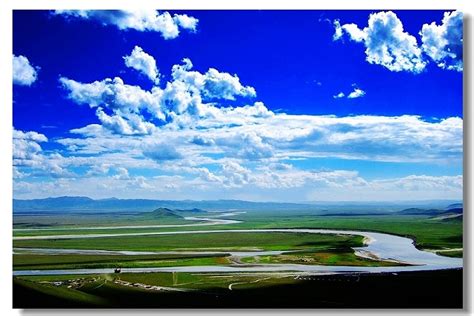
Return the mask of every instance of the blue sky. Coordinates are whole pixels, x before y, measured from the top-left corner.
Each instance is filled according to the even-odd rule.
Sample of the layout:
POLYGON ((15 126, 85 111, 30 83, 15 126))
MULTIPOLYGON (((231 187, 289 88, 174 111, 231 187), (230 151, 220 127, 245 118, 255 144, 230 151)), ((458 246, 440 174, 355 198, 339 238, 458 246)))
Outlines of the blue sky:
POLYGON ((115 196, 169 199, 228 199, 295 201, 330 200, 401 200, 405 199, 462 198, 462 16, 460 12, 426 11, 152 11, 145 12, 75 11, 14 11, 13 55, 14 197, 21 198, 69 195, 85 195, 98 198, 115 196))

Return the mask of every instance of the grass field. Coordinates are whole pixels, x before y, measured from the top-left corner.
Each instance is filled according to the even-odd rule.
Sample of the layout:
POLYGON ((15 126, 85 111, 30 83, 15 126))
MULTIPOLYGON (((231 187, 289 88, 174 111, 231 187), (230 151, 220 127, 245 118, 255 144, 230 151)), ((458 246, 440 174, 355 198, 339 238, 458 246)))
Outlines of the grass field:
POLYGON ((208 265, 229 264, 228 259, 223 255, 139 255, 135 256, 105 255, 32 255, 22 254, 13 256, 13 270, 38 269, 80 269, 103 268, 110 268, 111 270, 117 267, 129 268, 152 267, 183 266, 198 265, 208 265))
POLYGON ((247 263, 274 264, 302 264, 325 265, 357 266, 389 266, 402 265, 398 263, 389 261, 373 260, 356 256, 351 248, 346 249, 342 248, 338 250, 321 251, 314 251, 310 252, 306 251, 289 253, 276 256, 265 256, 247 257, 242 259, 242 262, 247 263))
MULTIPOLYGON (((15 227, 30 229, 14 231, 14 236, 109 234, 217 230, 225 231, 217 233, 150 235, 88 238, 13 240, 14 248, 48 248, 123 251, 214 251, 225 252, 220 254, 158 254, 136 255, 102 254, 37 254, 19 251, 13 255, 13 270, 86 269, 103 268, 112 270, 117 267, 132 268, 223 265, 287 264, 377 267, 403 265, 397 262, 365 258, 356 255, 353 248, 364 246, 363 237, 350 235, 270 232, 254 232, 232 233, 225 230, 234 229, 310 228, 367 231, 388 233, 412 238, 418 248, 437 252, 441 256, 462 257, 462 221, 441 221, 422 215, 403 216, 389 215, 363 216, 322 216, 280 211, 270 216, 266 213, 254 212, 241 213, 231 218, 242 222, 225 225, 145 228, 132 227, 109 229, 99 227, 108 226, 191 224, 196 222, 177 219, 158 220, 144 216, 107 214, 103 218, 98 215, 49 216, 35 216, 18 218, 15 227), (231 256, 227 251, 261 251, 290 251, 283 254, 245 257, 231 256), (84 227, 98 227, 92 231, 84 227)), ((180 306, 199 307, 233 306, 237 300, 249 306, 289 306, 299 299, 298 306, 338 307, 339 302, 333 300, 343 288, 349 297, 358 297, 363 290, 375 297, 381 293, 373 289, 385 286, 385 282, 393 282, 378 299, 387 306, 393 303, 385 294, 406 293, 405 302, 410 302, 409 306, 431 306, 433 299, 423 301, 426 293, 433 297, 443 292, 444 306, 459 305, 458 297, 442 288, 435 291, 437 284, 430 278, 443 279, 442 283, 457 289, 459 273, 405 273, 406 279, 383 274, 378 277, 365 276, 366 283, 359 285, 359 278, 352 275, 310 277, 300 273, 174 273, 129 273, 93 275, 30 276, 14 277, 14 296, 21 307, 176 307, 180 306), (414 292, 418 285, 420 293, 414 292), (20 301, 21 296, 29 298, 20 301), (395 286, 400 281, 400 289, 395 286), (276 296, 278 304, 273 303, 276 296)), ((360 300, 352 301, 346 298, 343 306, 364 306, 360 300)), ((394 306, 404 306, 398 302, 394 306)))
MULTIPOLYGON (((398 216, 390 215, 368 216, 332 216, 298 215, 283 213, 271 217, 256 213, 241 214, 231 219, 242 220, 242 223, 227 225, 214 225, 212 229, 280 228, 318 228, 360 230, 390 233, 409 237, 415 240, 416 246, 421 249, 446 249, 462 248, 462 240, 463 226, 462 221, 453 222, 437 221, 433 220, 427 216, 398 216)), ((174 231, 207 230, 210 226, 155 228, 142 228, 138 229, 132 228, 107 230, 103 229, 93 230, 81 230, 82 224, 72 229, 66 227, 66 230, 51 230, 15 231, 13 236, 20 236, 78 234, 132 233, 147 232, 174 231)), ((116 222, 106 222, 112 226, 126 225, 159 225, 163 222, 146 220, 138 222, 130 221, 124 222, 120 220, 116 222)), ((49 217, 42 222, 61 224, 62 217, 49 217)), ((452 256, 463 256, 459 251, 448 254, 452 256)), ((185 221, 185 224, 190 224, 190 221, 185 221)))
POLYGON ((14 240, 14 247, 87 249, 118 250, 154 251, 199 249, 228 251, 229 250, 284 250, 303 249, 307 248, 318 249, 337 248, 341 246, 363 246, 363 238, 360 236, 318 234, 300 233, 204 233, 200 234, 176 235, 131 236, 132 237, 108 237, 88 239, 28 240, 14 240))

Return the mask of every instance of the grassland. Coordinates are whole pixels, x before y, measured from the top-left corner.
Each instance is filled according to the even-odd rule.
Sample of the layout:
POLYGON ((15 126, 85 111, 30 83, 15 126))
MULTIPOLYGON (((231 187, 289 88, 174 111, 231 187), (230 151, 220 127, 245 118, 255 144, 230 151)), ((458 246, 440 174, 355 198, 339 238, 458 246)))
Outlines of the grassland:
MULTIPOLYGON (((309 307, 374 307, 380 303, 382 307, 419 306, 459 306, 459 292, 462 288, 462 273, 437 271, 428 273, 402 273, 405 277, 381 274, 377 276, 368 275, 363 277, 364 282, 358 282, 360 275, 322 276, 308 276, 302 273, 129 273, 94 275, 32 276, 14 277, 14 304, 19 307, 230 307, 284 307, 288 306, 309 307), (403 301, 391 301, 390 296, 398 298, 405 297, 403 301), (376 299, 366 305, 368 295, 376 299), (235 302, 243 302, 241 306, 235 302)), ((220 254, 153 254, 141 255, 97 254, 37 254, 24 252, 13 256, 13 270, 19 270, 111 268, 124 268, 260 264, 284 264, 366 266, 394 266, 396 262, 374 260, 356 256, 352 247, 363 247, 363 237, 349 235, 267 232, 250 232, 240 233, 214 233, 128 236, 75 239, 47 239, 13 240, 14 248, 54 248, 123 251, 215 251, 224 252, 220 254), (280 255, 245 257, 231 256, 225 252, 268 250, 291 251, 280 255)), ((144 233, 169 231, 292 228, 312 228, 382 232, 411 237, 419 249, 428 249, 444 256, 462 257, 462 221, 439 221, 425 215, 324 216, 281 211, 273 213, 265 212, 249 212, 231 217, 242 222, 226 225, 150 228, 116 228, 128 225, 157 225, 192 224, 193 222, 175 218, 160 219, 128 214, 80 214, 37 216, 21 216, 15 219, 15 228, 32 229, 14 231, 14 236, 144 233), (100 226, 113 226, 115 229, 105 229, 100 226), (98 227, 91 231, 84 227, 98 227)))
POLYGON ((326 251, 301 251, 283 254, 275 256, 263 256, 247 257, 240 260, 244 263, 277 264, 292 264, 327 265, 332 266, 336 265, 347 266, 390 266, 403 265, 399 263, 391 261, 374 260, 357 256, 351 248, 346 249, 342 248, 337 250, 333 249, 326 251))
MULTIPOLYGON (((19 214, 15 215, 13 220, 14 228, 45 228, 52 229, 56 228, 61 229, 74 229, 83 227, 106 226, 139 225, 151 224, 162 225, 189 224, 189 221, 179 217, 171 218, 169 217, 155 218, 146 213, 118 213, 73 213, 65 215, 61 214, 49 214, 43 215, 39 214, 31 215, 27 214, 23 215, 19 214)), ((183 215, 197 215, 184 213, 183 215)))
MULTIPOLYGON (((462 248, 462 242, 463 226, 462 221, 448 221, 434 220, 427 216, 422 215, 414 216, 387 215, 369 216, 332 216, 300 215, 287 212, 280 212, 271 216, 255 212, 244 213, 232 218, 243 222, 237 224, 212 226, 212 229, 300 228, 316 228, 341 229, 371 231, 389 233, 409 237, 415 240, 415 245, 420 249, 440 250, 462 248)), ((89 226, 88 222, 94 222, 93 226, 150 225, 170 224, 165 221, 145 219, 134 216, 124 218, 107 215, 105 219, 95 220, 98 216, 90 215, 82 218, 73 224, 71 218, 65 219, 61 216, 38 219, 38 217, 29 220, 41 221, 43 225, 50 225, 47 230, 21 231, 14 231, 14 236, 51 235, 72 234, 139 233, 149 232, 172 231, 207 230, 210 226, 180 227, 154 228, 141 228, 82 230, 81 227, 89 226), (63 230, 49 230, 55 227, 63 227, 63 230)), ((459 251, 445 254, 452 256, 463 256, 459 251)), ((190 221, 184 221, 180 224, 190 224, 190 221)))
POLYGON ((200 265, 210 265, 229 264, 229 260, 223 255, 215 254, 217 255, 134 255, 130 256, 112 255, 38 255, 22 254, 13 256, 13 270, 64 269, 81 269, 110 268, 111 270, 117 267, 130 268, 153 267, 185 266, 200 265))
POLYGON ((359 246, 363 246, 363 237, 359 236, 298 233, 202 233, 200 234, 138 236, 106 237, 87 239, 14 240, 14 247, 29 248, 56 248, 79 249, 124 250, 147 251, 185 250, 200 249, 226 251, 233 250, 284 250, 305 249, 309 248, 318 249, 359 246))

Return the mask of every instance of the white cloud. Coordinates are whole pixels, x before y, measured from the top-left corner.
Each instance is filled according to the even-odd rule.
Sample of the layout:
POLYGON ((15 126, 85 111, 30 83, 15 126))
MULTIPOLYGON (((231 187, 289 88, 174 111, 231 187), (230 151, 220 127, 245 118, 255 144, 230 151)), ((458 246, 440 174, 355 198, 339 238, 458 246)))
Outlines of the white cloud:
POLYGON ((67 78, 61 77, 60 82, 64 88, 69 91, 68 97, 78 104, 87 104, 92 108, 97 108, 96 115, 103 125, 118 134, 133 135, 141 135, 151 133, 155 127, 153 123, 145 121, 141 113, 146 112, 151 115, 154 119, 161 120, 165 120, 165 115, 161 109, 160 103, 162 91, 155 87, 150 91, 143 90, 138 86, 125 85, 122 79, 117 77, 113 79, 108 78, 101 81, 96 81, 92 83, 81 83, 67 78), (107 109, 112 112, 110 115, 104 111, 107 109))
POLYGON ((308 159, 318 157, 400 162, 445 162, 458 163, 462 158, 463 119, 454 117, 432 122, 428 122, 417 116, 408 115, 391 117, 362 115, 345 117, 275 114, 271 116, 247 116, 232 109, 222 108, 214 108, 216 116, 196 117, 184 116, 194 120, 189 125, 169 123, 160 127, 150 135, 142 136, 138 139, 115 136, 96 126, 92 126, 74 131, 88 138, 71 138, 58 140, 72 151, 80 153, 105 153, 122 150, 126 152, 138 150, 141 144, 156 143, 156 137, 165 140, 181 153, 184 160, 188 159, 205 163, 218 162, 219 158, 211 159, 209 155, 220 155, 245 161, 263 160, 308 159))
POLYGON ((430 24, 424 24, 420 33, 422 40, 422 49, 432 60, 436 62, 440 68, 459 71, 463 71, 463 17, 462 13, 458 11, 453 12, 445 12, 441 25, 437 25, 434 21, 430 24))
POLYGON ((220 137, 215 140, 216 145, 226 148, 226 157, 234 157, 241 158, 247 160, 255 160, 272 157, 274 153, 273 151, 273 147, 267 143, 254 131, 250 132, 251 131, 240 134, 236 134, 225 137, 220 137))
POLYGON ((37 80, 38 73, 39 67, 35 67, 31 65, 27 57, 21 55, 17 56, 13 55, 13 70, 12 68, 13 75, 13 82, 14 84, 30 86, 37 80))
POLYGON ((31 176, 45 176, 58 178, 61 177, 71 177, 73 173, 63 168, 58 162, 58 158, 62 158, 62 156, 58 154, 53 154, 49 156, 45 156, 40 143, 48 142, 47 136, 33 131, 25 132, 14 129, 13 132, 13 165, 16 169, 16 176, 25 175, 19 168, 29 168, 34 171, 28 175, 31 176))
MULTIPOLYGON (((182 65, 175 65, 172 69, 172 81, 166 83, 164 88, 155 86, 149 91, 144 90, 140 87, 125 84, 121 78, 117 77, 113 79, 108 78, 90 83, 82 83, 62 76, 59 80, 63 87, 69 91, 69 98, 79 104, 87 104, 92 108, 97 108, 96 114, 103 126, 118 134, 131 135, 137 135, 152 134, 156 124, 152 121, 145 121, 142 113, 146 112, 155 120, 163 122, 176 121, 176 124, 186 124, 193 121, 192 117, 221 116, 223 111, 232 111, 231 107, 222 111, 210 104, 203 103, 204 101, 233 100, 238 96, 243 97, 252 97, 256 95, 255 88, 248 86, 243 86, 238 77, 212 68, 203 74, 197 71, 192 71, 192 64, 189 59, 185 59, 182 65)), ((263 104, 258 102, 251 106, 233 109, 235 113, 239 112, 243 115, 272 115, 263 104)))
POLYGON ((343 35, 343 30, 340 24, 340 21, 336 19, 336 20, 333 21, 334 31, 333 37, 333 41, 339 40, 343 35))
POLYGON ((17 166, 13 166, 13 179, 19 179, 27 177, 30 174, 24 173, 26 172, 21 172, 17 166))
POLYGON ((121 180, 129 180, 130 178, 130 177, 129 173, 127 169, 123 167, 119 167, 116 169, 116 173, 113 177, 114 179, 121 180))
POLYGON ((123 57, 127 67, 132 68, 142 73, 146 76, 153 82, 157 84, 159 83, 159 72, 156 63, 155 59, 150 55, 143 51, 144 50, 140 47, 136 45, 130 55, 123 57))
POLYGON ((348 170, 316 171, 311 172, 298 170, 292 173, 270 171, 257 173, 236 163, 229 163, 222 167, 217 175, 204 168, 200 170, 201 174, 196 179, 188 179, 178 176, 166 176, 150 177, 123 175, 122 179, 117 175, 99 178, 83 177, 75 179, 64 178, 51 181, 28 182, 23 179, 14 180, 14 194, 16 198, 25 198, 70 195, 90 196, 94 198, 102 198, 116 196, 123 198, 181 199, 215 199, 223 195, 229 199, 241 199, 265 201, 329 201, 353 201, 414 200, 426 198, 431 199, 462 199, 462 176, 435 176, 411 175, 406 177, 381 180, 366 180, 356 172, 348 170))
POLYGON ((196 145, 203 146, 211 146, 215 145, 215 141, 212 139, 205 138, 204 135, 196 135, 189 141, 192 143, 196 145))
POLYGON ((356 98, 359 98, 365 96, 366 92, 358 88, 354 88, 354 90, 346 97, 350 99, 356 98))
MULTIPOLYGON (((131 197, 174 198, 215 198, 224 195, 234 198, 254 199, 320 199, 350 192, 360 197, 373 197, 377 194, 401 194, 404 190, 417 197, 430 196, 429 186, 437 193, 459 181, 445 178, 415 175, 407 178, 366 180, 356 170, 318 170, 318 158, 354 159, 370 161, 462 164, 463 142, 462 118, 453 117, 434 121, 411 115, 397 116, 383 116, 363 115, 342 117, 314 115, 296 115, 272 112, 261 102, 236 107, 226 106, 224 102, 241 97, 256 96, 253 87, 242 85, 238 76, 211 69, 203 73, 192 70, 192 62, 186 58, 182 64, 173 66, 171 81, 147 91, 138 86, 127 85, 119 78, 83 83, 67 78, 60 78, 60 82, 67 91, 70 99, 79 104, 87 104, 95 111, 100 124, 92 124, 71 130, 71 137, 53 140, 62 146, 60 150, 42 151, 40 143, 48 141, 46 136, 38 133, 15 131, 14 140, 17 144, 14 153, 15 174, 20 181, 15 181, 15 194, 70 194, 131 197), (59 177, 54 184, 45 182, 26 183, 31 178, 59 177), (299 160, 306 168, 297 168, 299 160), (43 188, 37 188, 38 183, 44 184, 43 188)), ((363 96, 364 92, 355 85, 347 97, 363 96)), ((444 195, 456 196, 463 190, 457 185, 444 195)))
POLYGON ((462 175, 448 176, 437 176, 412 175, 404 177, 380 180, 376 180, 366 181, 366 184, 361 186, 347 186, 341 190, 321 189, 315 190, 307 195, 308 199, 313 200, 354 201, 399 201, 403 200, 410 201, 424 199, 462 199, 462 175))
POLYGON ((142 135, 151 134, 156 128, 154 124, 146 121, 144 119, 141 115, 132 113, 128 113, 125 115, 109 115, 104 112, 102 108, 97 108, 96 114, 98 118, 104 127, 118 134, 127 135, 142 135))
POLYGON ((340 99, 346 97, 350 99, 359 98, 365 96, 366 92, 356 86, 358 85, 354 83, 352 86, 355 89, 348 94, 347 95, 343 92, 339 92, 338 94, 334 95, 333 96, 334 99, 340 99))
POLYGON ((174 65, 172 68, 172 75, 173 81, 168 83, 164 91, 169 101, 175 101, 172 107, 177 114, 189 107, 182 103, 200 103, 201 99, 214 99, 235 100, 235 96, 248 97, 255 97, 256 93, 254 88, 249 86, 243 86, 240 81, 237 75, 233 75, 210 68, 206 73, 202 74, 197 71, 192 71, 193 64, 189 59, 185 58, 182 65, 174 65))
POLYGON ((172 39, 177 38, 180 32, 180 28, 195 32, 198 24, 198 19, 182 14, 176 14, 172 16, 167 12, 161 12, 154 10, 55 10, 54 14, 62 15, 67 18, 78 18, 94 20, 99 22, 104 25, 113 25, 122 30, 132 29, 138 31, 142 31, 157 32, 161 34, 164 39, 172 39))
POLYGON ((173 145, 166 143, 155 143, 146 145, 143 151, 144 156, 153 160, 159 163, 164 161, 171 160, 177 160, 183 157, 181 153, 177 151, 173 145))
POLYGON ((35 159, 42 150, 40 143, 49 141, 45 135, 32 131, 28 132, 24 132, 19 130, 13 129, 13 154, 14 164, 23 164, 35 159))
POLYGON ((150 91, 146 91, 139 87, 125 84, 121 78, 117 77, 113 79, 107 78, 101 81, 97 81, 90 83, 83 83, 70 79, 64 77, 60 77, 59 81, 65 89, 69 91, 68 97, 79 104, 87 104, 92 108, 102 106, 106 107, 118 112, 125 113, 137 113, 141 110, 146 110, 157 118, 163 118, 160 106, 161 89, 154 88, 150 91))
POLYGON ((174 17, 175 22, 183 28, 186 29, 193 31, 196 31, 197 26, 198 22, 198 19, 189 16, 185 14, 175 14, 174 17))
POLYGON ((363 42, 367 37, 367 35, 365 31, 360 29, 359 28, 356 24, 351 23, 349 24, 345 24, 341 26, 339 20, 334 20, 333 24, 335 29, 335 34, 334 32, 333 39, 334 41, 339 40, 343 35, 345 31, 350 37, 351 39, 352 40, 356 42, 363 42))
POLYGON ((342 92, 340 92, 332 97, 335 99, 337 99, 342 98, 346 95, 342 92))
POLYGON ((97 176, 106 175, 109 171, 111 167, 111 164, 103 163, 101 164, 96 164, 92 165, 88 171, 87 170, 86 176, 97 176))
POLYGON ((233 161, 228 161, 222 165, 222 173, 224 181, 224 185, 228 187, 240 187, 244 185, 248 184, 251 178, 251 170, 248 169, 233 161))
POLYGON ((394 12, 389 11, 370 14, 368 22, 368 26, 362 29, 354 24, 345 24, 341 26, 339 21, 334 22, 335 29, 334 40, 339 40, 346 32, 353 41, 364 43, 366 50, 366 59, 369 63, 381 65, 392 71, 406 71, 414 73, 419 73, 424 70, 427 62, 423 60, 422 51, 418 46, 416 38, 405 31, 402 23, 394 12))
MULTIPOLYGON (((237 126, 233 125, 207 129, 192 129, 176 130, 162 127, 158 134, 134 138, 113 134, 107 130, 91 127, 74 132, 88 133, 89 137, 73 139, 78 146, 93 146, 100 150, 91 156, 82 154, 76 157, 72 151, 67 157, 44 152, 36 145, 31 146, 30 154, 16 154, 16 158, 27 157, 37 163, 16 164, 15 195, 29 197, 36 195, 48 196, 69 194, 102 197, 118 196, 127 197, 214 199, 225 194, 227 198, 235 198, 267 200, 380 200, 434 198, 458 198, 462 196, 462 176, 437 176, 413 175, 402 178, 367 180, 353 170, 322 170, 300 169, 292 165, 293 159, 311 159, 315 157, 339 157, 345 159, 359 159, 406 162, 415 161, 425 162, 446 160, 449 164, 462 162, 462 119, 452 118, 436 122, 426 122, 414 116, 390 117, 365 116, 345 117, 276 114, 270 117, 248 117, 248 124, 237 126), (135 168, 169 173, 173 175, 155 177, 131 176, 129 170, 135 168), (271 149, 272 155, 266 158, 241 155, 241 151, 250 148, 250 153, 260 147, 271 149), (89 166, 84 176, 76 176, 73 181, 68 178, 74 176, 67 168, 72 166, 89 166), (24 182, 33 176, 62 177, 52 182, 24 182), (211 146, 198 146, 188 141, 194 137, 212 141, 211 146), (223 152, 224 157, 206 158, 202 155, 223 152), (208 169, 204 165, 213 165, 213 172, 208 169), (157 142, 157 135, 165 141, 157 142)), ((25 140, 37 143, 45 142, 47 138, 41 133, 15 131, 15 141, 25 140)))
POLYGON ((411 175, 406 177, 393 179, 375 180, 373 182, 373 187, 380 189, 394 190, 419 191, 427 191, 431 190, 436 191, 446 190, 453 191, 453 190, 457 191, 462 190, 463 184, 463 178, 461 175, 455 176, 437 176, 415 175, 411 175))

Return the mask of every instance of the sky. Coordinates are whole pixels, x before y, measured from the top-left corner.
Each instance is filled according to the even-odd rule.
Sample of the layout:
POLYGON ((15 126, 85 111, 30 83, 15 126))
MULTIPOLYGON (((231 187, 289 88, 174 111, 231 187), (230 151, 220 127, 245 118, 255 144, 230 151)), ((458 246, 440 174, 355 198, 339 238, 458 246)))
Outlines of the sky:
POLYGON ((13 13, 13 197, 22 199, 69 195, 108 198, 192 199, 196 200, 237 199, 257 201, 384 201, 440 199, 462 199, 463 109, 462 13, 456 11, 62 11, 21 11, 13 13))

